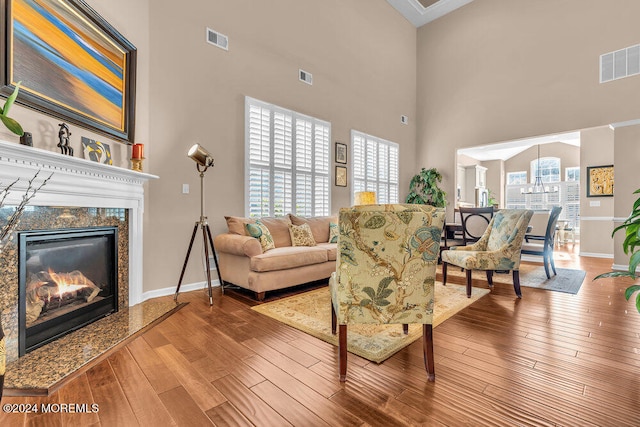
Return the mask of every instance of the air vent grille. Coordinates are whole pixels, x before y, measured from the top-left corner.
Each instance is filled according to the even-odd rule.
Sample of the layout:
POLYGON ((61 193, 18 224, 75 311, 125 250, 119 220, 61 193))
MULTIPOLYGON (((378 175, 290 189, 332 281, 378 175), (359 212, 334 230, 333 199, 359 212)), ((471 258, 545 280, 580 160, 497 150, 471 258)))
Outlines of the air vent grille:
POLYGON ((600 56, 600 83, 604 83, 609 81, 640 74, 640 45, 637 45, 607 53, 600 56))
POLYGON ((228 51, 228 45, 229 41, 227 36, 211 29, 207 27, 206 32, 206 42, 228 51))
POLYGON ((301 69, 299 69, 299 80, 310 85, 314 84, 313 83, 313 78, 312 74, 301 69))

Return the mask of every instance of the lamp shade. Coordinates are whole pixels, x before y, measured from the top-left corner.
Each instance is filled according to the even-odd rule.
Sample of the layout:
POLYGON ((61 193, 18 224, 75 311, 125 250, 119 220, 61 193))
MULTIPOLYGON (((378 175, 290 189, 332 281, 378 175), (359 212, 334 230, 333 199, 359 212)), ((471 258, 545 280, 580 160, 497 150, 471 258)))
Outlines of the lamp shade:
POLYGON ((357 205, 364 205, 375 204, 377 203, 376 198, 376 193, 372 191, 360 191, 362 192, 357 192, 355 193, 354 204, 357 205))
POLYGON ((198 144, 194 144, 188 151, 188 156, 201 166, 206 167, 210 167, 214 165, 214 159, 212 155, 205 149, 198 144))

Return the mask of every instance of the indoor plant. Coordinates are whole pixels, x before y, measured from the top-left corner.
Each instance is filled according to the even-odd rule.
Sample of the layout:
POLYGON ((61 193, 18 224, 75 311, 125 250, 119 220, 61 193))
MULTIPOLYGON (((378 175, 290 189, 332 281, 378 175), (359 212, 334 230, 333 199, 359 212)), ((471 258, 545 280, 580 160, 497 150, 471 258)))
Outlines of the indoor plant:
POLYGON ((427 169, 423 167, 420 172, 413 177, 410 182, 409 194, 407 196, 406 203, 422 204, 426 204, 438 207, 446 207, 446 193, 438 187, 438 183, 442 181, 442 176, 436 168, 427 169))
MULTIPOLYGON (((629 217, 620 225, 613 230, 612 237, 619 229, 625 229, 625 239, 623 243, 623 249, 625 254, 631 254, 629 262, 629 267, 627 271, 614 271, 598 275, 594 280, 605 277, 629 277, 635 280, 637 278, 636 269, 640 262, 640 249, 636 250, 636 247, 640 247, 640 197, 634 203, 632 211, 629 217)), ((628 301, 634 293, 638 292, 636 299, 636 308, 640 313, 640 285, 635 284, 628 287, 625 292, 625 297, 628 301)), ((640 188, 633 193, 636 194, 640 193, 640 188)))
POLYGON ((18 82, 15 87, 11 95, 10 94, 2 108, 0 108, 0 119, 5 126, 12 132, 19 136, 23 136, 24 132, 20 124, 14 119, 8 117, 8 115, 10 108, 16 100, 21 82, 18 82))

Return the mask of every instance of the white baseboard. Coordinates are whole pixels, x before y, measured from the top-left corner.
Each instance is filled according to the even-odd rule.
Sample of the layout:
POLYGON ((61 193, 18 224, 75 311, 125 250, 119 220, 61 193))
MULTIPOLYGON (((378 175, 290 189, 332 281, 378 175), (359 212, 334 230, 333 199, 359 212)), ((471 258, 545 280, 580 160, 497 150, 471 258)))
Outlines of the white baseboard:
MULTIPOLYGON (((174 295, 176 290, 177 285, 174 287, 170 287, 144 292, 142 295, 142 301, 163 296, 174 295)), ((206 281, 199 282, 190 284, 183 284, 180 289, 180 292, 187 292, 197 290, 205 289, 207 285, 206 281)), ((212 280, 212 286, 216 287, 220 285, 219 280, 212 280)))
POLYGON ((613 259, 614 255, 613 254, 605 253, 596 253, 584 252, 580 251, 579 256, 591 257, 598 258, 602 258, 613 259))

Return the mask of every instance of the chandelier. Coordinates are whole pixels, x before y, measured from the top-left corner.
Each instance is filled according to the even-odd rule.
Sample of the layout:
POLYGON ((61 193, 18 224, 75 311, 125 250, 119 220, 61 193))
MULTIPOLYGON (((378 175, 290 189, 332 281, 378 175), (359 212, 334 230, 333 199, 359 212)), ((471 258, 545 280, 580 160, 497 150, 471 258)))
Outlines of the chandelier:
POLYGON ((550 186, 544 186, 542 180, 540 173, 540 146, 538 143, 537 148, 537 168, 536 175, 533 187, 528 187, 526 192, 524 187, 520 189, 521 194, 529 195, 530 194, 541 194, 558 193, 558 186, 548 187, 550 186))

